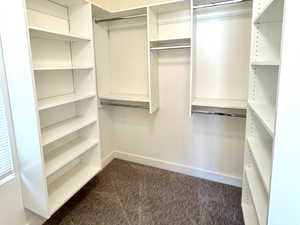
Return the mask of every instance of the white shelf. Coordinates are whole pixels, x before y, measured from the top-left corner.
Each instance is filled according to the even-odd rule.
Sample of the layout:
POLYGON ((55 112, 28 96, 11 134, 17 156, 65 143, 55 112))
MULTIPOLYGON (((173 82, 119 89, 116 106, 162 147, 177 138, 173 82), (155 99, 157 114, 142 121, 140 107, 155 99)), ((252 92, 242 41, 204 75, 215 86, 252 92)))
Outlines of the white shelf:
POLYGON ((47 177, 51 175, 68 164, 69 163, 98 144, 98 141, 93 139, 77 138, 76 139, 56 149, 50 151, 50 152, 45 155, 46 171, 46 175, 47 177))
POLYGON ((137 15, 142 14, 146 14, 147 12, 147 7, 155 7, 161 9, 159 10, 164 10, 165 8, 169 9, 170 7, 173 11, 176 10, 184 8, 181 6, 185 6, 186 1, 182 0, 165 0, 167 1, 157 3, 147 4, 140 6, 122 9, 117 9, 117 10, 110 8, 106 8, 103 6, 94 2, 90 3, 92 4, 92 12, 94 17, 98 19, 105 19, 123 17, 128 17, 137 15))
POLYGON ((280 65, 280 62, 278 61, 254 61, 256 62, 252 62, 251 65, 254 66, 274 66, 276 67, 280 65))
POLYGON ((263 183, 266 190, 269 194, 269 189, 271 176, 272 162, 272 157, 271 153, 269 149, 266 149, 266 146, 262 145, 259 140, 257 140, 253 138, 248 138, 247 141, 255 161, 258 169, 262 178, 263 183))
POLYGON ((76 5, 86 3, 88 2, 85 0, 52 0, 52 1, 57 3, 61 5, 68 6, 76 5))
POLYGON ((61 66, 57 66, 55 67, 34 67, 33 70, 36 71, 46 71, 63 70, 90 70, 94 68, 90 66, 65 66, 59 67, 61 66))
POLYGON ((248 104, 251 109, 255 114, 267 131, 271 136, 272 137, 274 136, 275 118, 275 109, 270 107, 256 104, 249 102, 249 104, 248 104))
POLYGON ((218 99, 200 98, 194 98, 192 104, 192 106, 196 106, 211 107, 219 108, 238 109, 245 109, 247 108, 247 104, 246 100, 242 100, 224 99, 218 99))
POLYGON ((48 188, 49 192, 49 208, 50 214, 52 214, 56 211, 67 201, 77 192, 89 181, 101 170, 97 167, 87 166, 78 165, 59 178, 54 182, 50 184, 48 188))
POLYGON ((117 94, 109 94, 100 96, 100 99, 103 100, 123 101, 141 102, 149 103, 149 99, 148 95, 134 94, 123 94, 119 93, 117 94))
POLYGON ((181 43, 183 42, 185 43, 189 43, 191 42, 191 38, 189 37, 184 37, 182 38, 178 38, 162 39, 150 40, 151 43, 158 44, 158 45, 163 44, 181 43))
POLYGON ((254 208, 243 203, 242 206, 243 213, 244 217, 244 221, 245 225, 259 225, 259 222, 258 224, 256 213, 254 208))
POLYGON ((77 131, 91 124, 96 122, 96 118, 90 118, 76 117, 58 123, 42 129, 42 145, 44 146, 49 144, 72 133, 77 131))
POLYGON ((283 17, 283 9, 284 1, 282 0, 269 0, 268 2, 258 14, 255 18, 254 21, 254 23, 258 23, 273 22, 281 22, 283 17))
POLYGON ((267 223, 268 202, 267 194, 264 190, 259 177, 258 176, 254 168, 246 168, 246 174, 251 194, 253 200, 256 213, 258 220, 260 225, 266 225, 267 223))
POLYGON ((70 94, 61 96, 53 97, 40 100, 38 104, 38 108, 40 111, 66 104, 76 102, 90 98, 95 97, 95 94, 83 94, 74 93, 70 94))
POLYGON ((147 8, 145 7, 140 7, 127 9, 121 10, 113 10, 105 8, 102 6, 98 4, 94 3, 92 3, 92 8, 93 16, 98 19, 108 19, 122 17, 128 17, 147 13, 147 8))
POLYGON ((92 39, 84 37, 76 35, 65 33, 56 32, 42 28, 37 27, 29 26, 30 37, 33 38, 37 38, 54 40, 69 41, 89 41, 92 39))

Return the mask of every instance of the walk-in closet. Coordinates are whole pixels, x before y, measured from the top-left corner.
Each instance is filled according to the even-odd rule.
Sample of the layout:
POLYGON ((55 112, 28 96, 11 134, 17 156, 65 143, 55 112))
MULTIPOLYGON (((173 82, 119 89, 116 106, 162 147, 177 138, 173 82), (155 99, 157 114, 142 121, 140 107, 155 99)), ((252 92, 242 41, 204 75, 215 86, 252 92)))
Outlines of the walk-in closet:
POLYGON ((16 0, 0 3, 0 148, 0 200, 0 225, 245 225, 300 225, 299 208, 300 195, 298 189, 299 153, 297 145, 297 128, 300 122, 298 53, 300 49, 298 27, 300 2, 289 0, 16 0))

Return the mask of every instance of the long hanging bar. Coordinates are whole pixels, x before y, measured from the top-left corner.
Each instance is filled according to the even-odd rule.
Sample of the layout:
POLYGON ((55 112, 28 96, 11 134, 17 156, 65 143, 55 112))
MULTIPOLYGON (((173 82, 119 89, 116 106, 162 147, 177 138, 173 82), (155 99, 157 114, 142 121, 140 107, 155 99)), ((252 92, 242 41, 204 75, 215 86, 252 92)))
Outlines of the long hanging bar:
POLYGON ((196 110, 198 111, 194 111, 191 113, 195 113, 209 115, 213 115, 222 116, 231 117, 246 118, 246 115, 244 114, 228 113, 219 112, 207 111, 200 111, 196 110))
POLYGON ((227 1, 212 3, 202 5, 196 6, 193 7, 194 10, 205 8, 213 7, 217 6, 226 5, 232 4, 239 3, 247 1, 252 1, 250 0, 229 0, 231 1, 227 1))
POLYGON ((95 23, 107 22, 121 20, 128 19, 132 19, 136 18, 145 17, 148 15, 146 14, 138 14, 140 15, 136 15, 128 16, 120 17, 105 19, 95 20, 95 23))

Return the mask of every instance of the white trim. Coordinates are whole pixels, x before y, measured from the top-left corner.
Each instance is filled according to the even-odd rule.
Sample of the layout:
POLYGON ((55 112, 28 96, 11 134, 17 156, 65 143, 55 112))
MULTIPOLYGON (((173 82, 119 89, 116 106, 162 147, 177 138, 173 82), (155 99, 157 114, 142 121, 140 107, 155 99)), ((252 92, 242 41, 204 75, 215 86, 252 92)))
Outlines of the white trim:
POLYGON ((5 184, 9 182, 15 178, 16 178, 16 176, 14 172, 12 170, 9 174, 0 179, 0 186, 5 184))
POLYGON ((115 153, 114 155, 115 152, 112 152, 106 156, 102 159, 102 169, 104 169, 115 157, 114 158, 115 153))
POLYGON ((212 181, 226 184, 238 187, 242 187, 242 178, 220 173, 215 172, 206 170, 199 168, 171 162, 142 156, 125 152, 115 151, 103 159, 103 166, 107 162, 106 166, 109 162, 115 158, 128 161, 145 165, 154 167, 171 171, 192 176, 212 181))

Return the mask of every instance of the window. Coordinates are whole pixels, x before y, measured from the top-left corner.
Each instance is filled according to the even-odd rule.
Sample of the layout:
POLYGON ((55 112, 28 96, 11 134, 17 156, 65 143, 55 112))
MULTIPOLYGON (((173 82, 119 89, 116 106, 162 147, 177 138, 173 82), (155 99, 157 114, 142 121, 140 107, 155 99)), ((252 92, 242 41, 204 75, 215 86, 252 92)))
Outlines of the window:
POLYGON ((0 184, 6 181, 9 176, 13 174, 13 167, 11 151, 11 145, 8 124, 7 108, 8 104, 7 91, 6 85, 5 72, 3 60, 2 50, 1 39, 0 40, 0 184))

